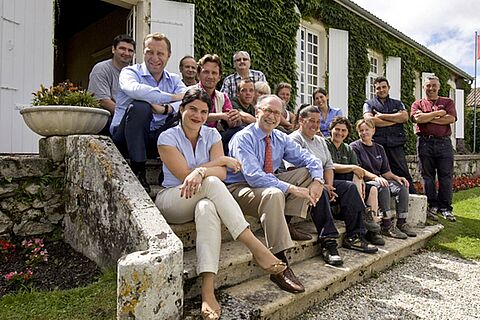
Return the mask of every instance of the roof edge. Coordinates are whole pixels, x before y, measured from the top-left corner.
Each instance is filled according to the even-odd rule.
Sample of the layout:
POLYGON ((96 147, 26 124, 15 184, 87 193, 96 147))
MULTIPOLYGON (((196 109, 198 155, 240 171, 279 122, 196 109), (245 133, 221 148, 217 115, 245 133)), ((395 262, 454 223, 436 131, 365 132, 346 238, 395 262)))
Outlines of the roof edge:
POLYGON ((379 27, 393 36, 403 41, 412 46, 421 52, 429 56, 433 59, 456 73, 460 76, 472 81, 474 80, 474 77, 470 75, 466 72, 433 52, 427 48, 404 34, 390 25, 355 3, 349 0, 333 0, 336 2, 351 11, 365 19, 371 23, 379 27))

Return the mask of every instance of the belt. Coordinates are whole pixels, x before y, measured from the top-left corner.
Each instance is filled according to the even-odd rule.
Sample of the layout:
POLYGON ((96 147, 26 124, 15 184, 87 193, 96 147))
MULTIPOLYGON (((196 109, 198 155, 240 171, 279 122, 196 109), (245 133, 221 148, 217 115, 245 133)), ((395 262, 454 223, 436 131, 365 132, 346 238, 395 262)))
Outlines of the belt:
POLYGON ((426 139, 441 139, 445 140, 450 139, 450 136, 443 136, 427 135, 419 135, 419 137, 426 139))

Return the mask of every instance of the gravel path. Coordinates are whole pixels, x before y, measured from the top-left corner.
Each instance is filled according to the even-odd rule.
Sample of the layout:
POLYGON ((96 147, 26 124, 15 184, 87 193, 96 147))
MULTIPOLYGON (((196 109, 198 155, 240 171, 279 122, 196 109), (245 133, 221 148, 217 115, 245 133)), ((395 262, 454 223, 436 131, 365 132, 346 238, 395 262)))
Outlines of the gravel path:
POLYGON ((463 259, 442 253, 423 251, 423 252, 407 258, 392 268, 380 274, 377 278, 373 278, 349 288, 333 298, 311 309, 299 318, 299 320, 330 319, 338 320, 349 319, 443 319, 460 319, 465 320, 480 319, 480 262, 463 259))

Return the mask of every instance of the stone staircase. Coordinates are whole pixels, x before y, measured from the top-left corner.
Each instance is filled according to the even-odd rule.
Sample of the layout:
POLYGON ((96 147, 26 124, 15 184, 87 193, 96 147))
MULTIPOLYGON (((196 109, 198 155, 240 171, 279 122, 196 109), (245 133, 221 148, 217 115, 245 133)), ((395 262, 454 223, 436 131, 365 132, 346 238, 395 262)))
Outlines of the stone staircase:
MULTIPOLYGON (((279 289, 260 268, 256 266, 248 249, 242 243, 233 241, 224 226, 222 230, 222 245, 219 271, 216 278, 217 296, 222 307, 222 319, 293 319, 310 307, 394 264, 424 246, 431 237, 441 230, 442 226, 438 225, 417 228, 418 237, 405 240, 388 239, 376 254, 366 254, 341 248, 339 252, 344 259, 343 267, 327 266, 319 255, 319 246, 315 236, 316 232, 312 222, 296 220, 298 227, 314 235, 314 240, 302 242, 295 242, 295 246, 286 252, 292 268, 307 290, 300 294, 292 294, 279 289)), ((196 273, 195 236, 195 227, 193 223, 170 226, 184 244, 184 319, 200 319, 200 279, 196 273)), ((159 190, 158 181, 159 161, 148 161, 147 166, 147 179, 152 186, 152 197, 159 190)), ((263 232, 257 220, 247 216, 253 232, 264 242, 263 232)), ((340 245, 345 233, 344 223, 340 221, 336 224, 342 236, 338 239, 340 245)), ((426 206, 418 206, 424 210, 426 206)))

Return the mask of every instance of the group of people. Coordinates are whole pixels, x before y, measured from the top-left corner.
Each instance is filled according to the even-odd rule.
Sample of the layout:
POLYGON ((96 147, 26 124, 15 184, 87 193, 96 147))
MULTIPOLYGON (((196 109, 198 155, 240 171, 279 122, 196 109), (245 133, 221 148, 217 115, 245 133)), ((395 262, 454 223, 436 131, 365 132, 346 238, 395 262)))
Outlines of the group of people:
MULTIPOLYGON (((156 196, 155 203, 169 223, 176 224, 194 221, 196 226, 197 272, 202 278, 202 316, 206 319, 219 319, 221 308, 214 294, 214 277, 218 270, 221 241, 221 224, 225 225, 235 240, 239 240, 249 248, 257 264, 270 274, 270 279, 282 289, 292 293, 304 292, 305 288, 290 267, 285 251, 294 246, 294 241, 309 241, 313 236, 290 223, 293 216, 306 218, 309 213, 316 228, 322 256, 326 263, 337 266, 344 262, 337 249, 338 232, 333 217, 345 221, 346 231, 343 247, 371 254, 378 251, 377 245, 386 244, 382 236, 404 239, 417 235, 407 223, 409 187, 413 186, 406 164, 403 148, 405 141, 403 124, 409 117, 401 101, 390 99, 388 80, 382 77, 375 81, 376 97, 364 104, 364 118, 355 123, 360 139, 349 145, 344 142, 353 129, 350 121, 339 110, 329 106, 327 92, 321 87, 313 93, 314 105, 302 105, 295 116, 288 108, 292 87, 287 83, 280 83, 272 94, 263 72, 250 69, 250 55, 244 51, 235 52, 233 59, 236 72, 226 77, 220 90, 215 89, 222 77, 223 65, 219 55, 207 54, 197 61, 191 56, 183 57, 179 66, 182 77, 165 69, 171 54, 170 40, 160 32, 146 35, 143 45, 144 63, 130 65, 136 43, 124 34, 115 38, 112 47, 113 58, 95 65, 90 75, 89 90, 95 94, 103 107, 113 113, 109 132, 114 142, 123 155, 130 160, 130 166, 144 188, 150 191, 145 175, 145 161, 160 156, 163 168, 162 188, 156 196), (244 214, 258 217, 264 231, 266 244, 261 243, 250 230, 244 214), (390 209, 390 196, 396 200, 396 214, 390 209)), ((453 153, 450 142, 450 123, 455 122, 455 109, 450 99, 438 96, 439 80, 430 76, 425 85, 427 97, 414 103, 411 116, 417 125, 419 159, 429 205, 429 216, 435 218, 438 211, 453 222, 451 200, 453 153), (435 185, 436 173, 440 182, 438 190, 435 185)))

